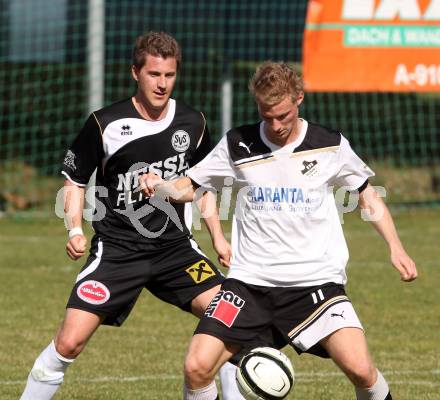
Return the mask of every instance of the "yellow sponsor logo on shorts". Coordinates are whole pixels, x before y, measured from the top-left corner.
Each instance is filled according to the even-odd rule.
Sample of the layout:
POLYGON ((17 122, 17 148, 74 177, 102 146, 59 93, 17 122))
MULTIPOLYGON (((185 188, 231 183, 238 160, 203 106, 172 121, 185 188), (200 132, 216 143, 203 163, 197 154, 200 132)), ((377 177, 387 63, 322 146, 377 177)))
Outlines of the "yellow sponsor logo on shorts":
POLYGON ((215 275, 215 273, 208 263, 206 261, 202 260, 187 268, 186 271, 197 284, 198 284, 215 275))

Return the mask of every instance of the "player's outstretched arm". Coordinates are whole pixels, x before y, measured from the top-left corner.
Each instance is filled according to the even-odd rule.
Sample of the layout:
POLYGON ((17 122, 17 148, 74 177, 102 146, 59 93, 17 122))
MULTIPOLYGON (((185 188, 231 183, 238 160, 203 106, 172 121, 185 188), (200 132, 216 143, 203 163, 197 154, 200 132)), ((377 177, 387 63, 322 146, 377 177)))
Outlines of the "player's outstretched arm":
POLYGON ((391 264, 398 270, 403 281, 412 281, 417 278, 417 269, 414 261, 407 254, 400 240, 391 215, 388 208, 382 199, 378 195, 372 186, 368 185, 366 189, 360 193, 359 200, 359 205, 367 214, 371 223, 388 244, 390 250, 391 264))
POLYGON ((194 198, 196 188, 194 186, 190 178, 184 177, 168 181, 164 180, 157 175, 150 172, 151 173, 144 174, 139 177, 140 188, 148 198, 158 195, 169 198, 172 202, 179 203, 191 202, 194 198))
POLYGON ((186 177, 182 177, 174 180, 166 181, 161 178, 156 174, 152 173, 149 173, 139 176, 140 187, 147 197, 152 197, 157 194, 163 197, 168 197, 171 201, 179 203, 190 202, 195 199, 208 230, 210 234, 214 250, 217 252, 219 261, 224 267, 229 267, 231 255, 231 248, 229 243, 225 237, 220 222, 215 197, 212 192, 207 191, 203 193, 197 190, 190 178, 186 177))
POLYGON ((82 217, 84 205, 84 188, 76 185, 69 180, 65 180, 64 187, 64 205, 65 219, 69 232, 69 239, 66 245, 66 251, 68 255, 72 260, 76 260, 84 255, 87 247, 87 240, 82 230, 82 217))

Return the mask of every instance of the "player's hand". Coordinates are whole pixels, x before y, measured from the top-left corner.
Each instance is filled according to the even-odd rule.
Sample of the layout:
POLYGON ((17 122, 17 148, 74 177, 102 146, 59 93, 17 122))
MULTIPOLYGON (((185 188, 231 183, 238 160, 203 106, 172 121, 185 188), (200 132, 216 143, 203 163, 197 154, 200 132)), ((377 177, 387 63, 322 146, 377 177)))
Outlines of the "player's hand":
POLYGON ((73 260, 77 260, 85 254, 87 246, 87 240, 85 236, 83 235, 74 235, 67 243, 66 248, 66 252, 69 257, 73 260))
POLYGON ((399 271, 402 281, 408 282, 412 281, 416 279, 418 275, 416 265, 415 263, 402 248, 391 249, 391 262, 394 267, 399 271))
POLYGON ((219 236, 214 240, 213 241, 213 245, 214 249, 218 255, 218 260, 220 264, 224 267, 229 268, 230 266, 230 261, 232 254, 230 243, 226 240, 224 236, 219 236))
POLYGON ((157 186, 164 182, 162 178, 161 178, 157 175, 153 173, 146 173, 148 174, 144 174, 139 177, 139 181, 140 187, 144 193, 147 197, 153 197, 157 186))

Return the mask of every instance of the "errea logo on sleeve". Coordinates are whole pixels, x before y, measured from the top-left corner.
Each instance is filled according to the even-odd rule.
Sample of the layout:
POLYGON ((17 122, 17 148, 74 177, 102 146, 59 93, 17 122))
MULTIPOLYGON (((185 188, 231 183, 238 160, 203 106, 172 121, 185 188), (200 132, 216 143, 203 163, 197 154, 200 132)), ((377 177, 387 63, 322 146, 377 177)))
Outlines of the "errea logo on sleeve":
POLYGON ((133 135, 133 133, 131 129, 130 125, 126 124, 121 127, 122 131, 121 132, 121 136, 126 136, 133 135))

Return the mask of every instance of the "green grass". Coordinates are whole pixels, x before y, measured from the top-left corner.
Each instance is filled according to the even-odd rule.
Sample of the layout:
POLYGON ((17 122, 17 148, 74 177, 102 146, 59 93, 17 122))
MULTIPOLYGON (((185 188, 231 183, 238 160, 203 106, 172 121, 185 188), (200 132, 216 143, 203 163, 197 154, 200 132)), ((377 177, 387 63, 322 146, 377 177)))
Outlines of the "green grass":
MULTIPOLYGON (((401 236, 409 252, 418 264, 420 276, 416 282, 409 284, 401 283, 397 274, 389 264, 387 250, 383 242, 370 226, 354 214, 346 216, 344 226, 351 254, 348 292, 366 329, 368 341, 377 365, 384 373, 391 385, 395 400, 438 400, 440 391, 439 328, 440 306, 438 300, 440 277, 439 260, 440 210, 401 210, 394 213, 401 236)), ((2 311, 0 326, 0 399, 17 399, 23 389, 28 372, 40 351, 48 344, 63 316, 65 302, 81 263, 71 261, 64 253, 66 234, 61 220, 35 220, 3 218, 0 222, 0 281, 2 285, 0 300, 2 311)), ((181 398, 182 365, 186 347, 196 323, 195 318, 144 293, 131 315, 122 328, 101 327, 68 373, 57 399, 119 399, 175 400, 181 398)), ((354 399, 352 387, 331 361, 305 355, 298 357, 290 348, 287 353, 292 359, 296 374, 296 386, 288 399, 354 399)), ((207 234, 203 231, 195 233, 202 247, 212 255, 207 234)))

